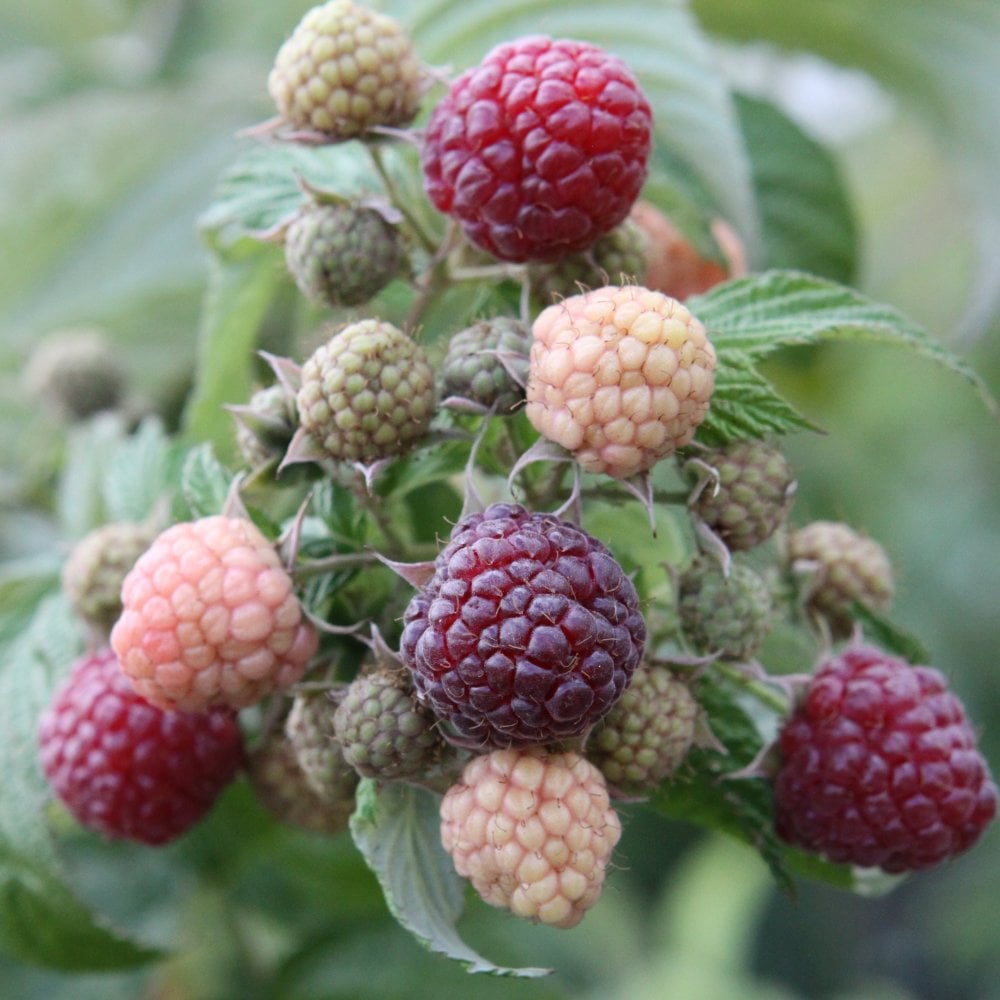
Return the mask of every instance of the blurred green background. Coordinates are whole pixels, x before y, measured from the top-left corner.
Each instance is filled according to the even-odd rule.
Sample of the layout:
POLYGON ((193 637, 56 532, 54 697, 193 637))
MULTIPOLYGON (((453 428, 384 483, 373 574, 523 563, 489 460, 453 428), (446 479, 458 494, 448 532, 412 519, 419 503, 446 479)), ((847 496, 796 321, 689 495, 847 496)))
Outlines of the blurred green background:
MULTIPOLYGON (((538 930, 475 904, 461 926, 470 940, 500 962, 552 966, 555 976, 539 981, 477 979, 420 949, 389 917, 372 877, 345 836, 333 844, 256 826, 252 807, 237 792, 196 833, 162 852, 107 845, 71 831, 63 840, 75 887, 96 908, 143 939, 180 944, 175 958, 149 971, 67 977, 0 958, 0 981, 8 997, 430 997, 448 989, 463 997, 757 998, 1000 998, 1000 946, 995 901, 1000 895, 1000 830, 995 825, 971 854, 871 899, 803 883, 795 900, 777 894, 763 865, 747 850, 633 808, 602 904, 572 933, 538 930)), ((34 342, 61 325, 99 324, 111 332, 139 395, 174 420, 191 376, 209 259, 195 228, 221 173, 241 147, 233 133, 272 114, 264 83, 275 50, 309 5, 302 2, 208 4, 182 0, 7 0, 0 8, 0 415, 0 560, 16 559, 63 544, 53 515, 52 476, 64 458, 65 434, 25 393, 19 373, 34 342)), ((1000 15, 991 3, 803 2, 795 5, 706 1, 692 7, 712 36, 711 63, 734 85, 775 102, 834 152, 853 204, 860 238, 859 288, 897 306, 970 361, 1000 396, 1000 322, 995 297, 1000 238, 1000 155, 994 133, 1000 110, 994 54, 1000 51, 1000 15)), ((870 533, 892 553, 900 582, 894 618, 921 637, 980 727, 985 755, 1000 770, 1000 673, 997 662, 1000 567, 1000 430, 964 382, 893 347, 837 346, 787 352, 767 373, 828 434, 795 437, 787 446, 801 480, 794 518, 840 517, 870 533)), ((545 30, 580 19, 580 35, 616 31, 616 4, 496 2, 381 4, 417 27, 431 50, 451 19, 464 43, 451 57, 462 67, 515 26, 545 30)))

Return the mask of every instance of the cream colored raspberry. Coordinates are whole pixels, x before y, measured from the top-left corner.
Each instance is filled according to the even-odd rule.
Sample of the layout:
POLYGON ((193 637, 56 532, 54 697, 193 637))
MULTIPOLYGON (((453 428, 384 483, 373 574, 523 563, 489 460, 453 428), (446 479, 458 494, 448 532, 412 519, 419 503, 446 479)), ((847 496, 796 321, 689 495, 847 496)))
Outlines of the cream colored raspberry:
POLYGON ((715 352, 701 323, 679 301, 641 286, 608 286, 566 299, 545 309, 534 322, 527 396, 527 416, 539 433, 569 450, 586 471, 626 478, 649 469, 661 458, 688 443, 706 416, 714 384, 715 352))
POLYGON ((510 909, 516 915, 562 928, 574 927, 600 896, 609 859, 621 835, 621 822, 611 805, 603 776, 594 766, 575 752, 551 753, 537 748, 499 750, 473 759, 464 770, 461 779, 447 791, 441 805, 441 838, 459 874, 469 879, 482 898, 492 906, 510 909))
POLYGON ((299 680, 318 643, 314 628, 305 620, 291 580, 270 543, 249 520, 219 515, 174 525, 159 536, 126 576, 122 589, 123 611, 111 634, 111 643, 136 691, 159 707, 200 711, 219 704, 239 709, 299 680))
POLYGON ((279 51, 268 81, 268 89, 283 119, 295 126, 321 133, 336 141, 352 138, 374 125, 397 126, 408 124, 417 113, 423 89, 421 66, 401 25, 391 18, 348 0, 334 0, 310 9, 279 51))
POLYGON ((788 538, 787 553, 790 564, 797 564, 810 571, 805 596, 805 607, 811 615, 825 620, 835 638, 846 638, 853 629, 852 607, 856 602, 878 613, 885 613, 891 605, 894 589, 892 565, 884 549, 873 539, 840 522, 815 521, 791 533, 788 538))

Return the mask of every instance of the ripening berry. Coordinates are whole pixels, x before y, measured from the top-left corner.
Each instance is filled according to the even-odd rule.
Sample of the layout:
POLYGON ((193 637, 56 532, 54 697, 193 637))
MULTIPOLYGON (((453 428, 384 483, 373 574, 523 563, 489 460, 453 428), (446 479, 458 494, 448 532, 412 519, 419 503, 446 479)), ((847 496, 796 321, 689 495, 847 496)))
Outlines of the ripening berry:
POLYGON ((527 398, 527 416, 539 433, 570 451, 585 470, 625 479, 649 469, 660 459, 690 442, 707 413, 714 384, 715 352, 701 323, 678 301, 638 286, 608 286, 568 298, 545 309, 534 321, 527 398))
POLYGON ((126 577, 122 590, 123 612, 112 631, 111 642, 136 690, 156 705, 201 711, 217 704, 239 709, 297 681, 317 647, 317 633, 304 617, 291 580, 270 543, 249 520, 219 515, 177 524, 162 532, 126 577))
POLYGON ((401 25, 391 18, 348 0, 332 0, 309 10, 279 51, 268 81, 268 89, 283 119, 297 128, 324 135, 332 142, 357 137, 373 126, 402 126, 411 122, 419 107, 423 88, 421 66, 401 25))
POLYGON ((491 906, 509 909, 518 916, 561 928, 573 928, 600 896, 608 864, 621 833, 620 819, 610 804, 603 776, 593 765, 574 752, 548 754, 537 747, 523 750, 498 750, 472 760, 441 802, 441 835, 444 848, 450 854, 459 874, 469 879, 480 896, 491 906))

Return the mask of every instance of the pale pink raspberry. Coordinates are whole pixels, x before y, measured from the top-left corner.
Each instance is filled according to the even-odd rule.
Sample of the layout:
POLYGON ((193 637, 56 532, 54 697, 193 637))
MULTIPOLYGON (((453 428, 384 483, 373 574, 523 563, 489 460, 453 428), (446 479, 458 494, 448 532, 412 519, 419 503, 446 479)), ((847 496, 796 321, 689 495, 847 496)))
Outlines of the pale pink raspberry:
POLYGON ((527 396, 527 417, 543 436, 572 452, 584 470, 624 479, 651 468, 659 459, 690 442, 707 413, 714 384, 715 352, 701 323, 679 301, 640 286, 608 286, 568 298, 545 309, 534 322, 527 396))
POLYGON ((200 711, 219 704, 239 709, 298 681, 317 646, 316 630, 305 620, 290 578, 270 543, 249 520, 219 515, 174 525, 159 536, 126 576, 122 589, 123 611, 111 634, 112 645, 137 692, 159 707, 200 711))
POLYGON ((611 806, 604 778, 596 767, 575 752, 551 753, 537 748, 498 750, 471 760, 458 782, 447 791, 441 805, 441 839, 459 874, 469 879, 480 896, 491 905, 512 910, 518 916, 563 928, 573 928, 600 896, 608 862, 622 832, 619 817, 611 806))

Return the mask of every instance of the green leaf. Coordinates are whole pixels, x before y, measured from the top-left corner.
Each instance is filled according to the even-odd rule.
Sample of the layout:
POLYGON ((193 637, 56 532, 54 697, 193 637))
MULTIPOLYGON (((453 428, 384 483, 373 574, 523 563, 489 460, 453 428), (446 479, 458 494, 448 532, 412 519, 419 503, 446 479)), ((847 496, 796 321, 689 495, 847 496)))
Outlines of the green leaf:
POLYGON ((43 816, 50 795, 37 758, 36 730, 39 716, 51 698, 52 691, 80 651, 80 642, 71 613, 62 595, 53 595, 42 601, 27 632, 13 646, 6 649, 0 665, 0 769, 5 777, 0 786, 0 946, 19 960, 70 971, 92 971, 129 968, 154 960, 160 953, 121 936, 74 897, 67 885, 43 816))
POLYGON ((684 161, 713 200, 718 212, 731 221, 751 247, 756 248, 758 224, 747 157, 728 90, 717 67, 715 55, 685 4, 676 0, 622 0, 616 3, 572 0, 520 0, 500 5, 490 0, 391 0, 382 7, 408 25, 420 54, 428 63, 451 66, 455 73, 478 62, 493 45, 524 35, 537 33, 593 41, 622 58, 638 76, 654 112, 655 139, 651 181, 663 172, 660 149, 684 161))
POLYGON ((720 446, 730 441, 784 434, 799 430, 817 430, 814 426, 777 393, 771 385, 755 368, 747 356, 737 351, 720 352, 709 414, 698 433, 698 441, 709 446, 720 446))
POLYGON ((792 5, 782 0, 695 0, 694 9, 710 31, 747 42, 773 41, 790 52, 811 51, 832 62, 863 69, 897 96, 901 103, 920 114, 972 197, 968 221, 978 239, 980 261, 973 292, 969 297, 965 319, 966 332, 982 333, 995 318, 1000 301, 1000 202, 995 195, 1000 186, 1000 132, 997 128, 996 52, 1000 49, 1000 5, 982 0, 881 0, 878 4, 860 0, 800 0, 792 5))
POLYGON ((860 602, 852 602, 851 616, 863 625, 865 640, 873 642, 885 650, 903 658, 909 663, 915 665, 932 663, 929 652, 919 639, 888 619, 878 614, 860 602))
MULTIPOLYGON (((366 148, 359 141, 332 145, 312 146, 291 143, 266 145, 255 144, 244 150, 238 158, 224 173, 220 181, 212 205, 199 218, 199 227, 203 236, 217 253, 225 254, 242 239, 268 229, 290 216, 303 202, 304 196, 298 184, 299 179, 345 197, 361 197, 385 193, 366 148)), ((391 148, 385 148, 383 158, 390 166, 396 163, 398 156, 391 148)))
POLYGON ((720 284, 703 295, 692 297, 686 304, 705 325, 718 354, 716 377, 718 389, 699 438, 706 443, 722 443, 741 437, 790 432, 810 425, 755 370, 754 363, 785 347, 820 343, 829 340, 870 340, 900 345, 936 362, 970 382, 993 415, 999 415, 997 404, 976 372, 961 358, 949 351, 894 307, 880 304, 854 290, 825 279, 795 271, 770 271, 720 284))
POLYGON ((535 977, 547 974, 549 970, 534 968, 507 968, 495 966, 467 946, 456 933, 455 924, 462 910, 465 885, 440 843, 439 797, 425 790, 402 784, 390 784, 379 790, 372 780, 363 780, 357 794, 358 804, 350 825, 354 841, 381 884, 387 904, 394 917, 427 948, 460 962, 470 971, 512 976, 535 977))
POLYGON ((61 560, 55 552, 20 559, 0 565, 0 649, 25 632, 38 603, 45 595, 59 586, 61 565, 61 560))
POLYGON ((134 433, 121 441, 110 454, 104 474, 102 488, 104 507, 109 521, 126 521, 139 522, 149 516, 157 502, 167 494, 172 484, 173 461, 174 452, 159 420, 151 418, 144 421, 134 433))
POLYGON ((245 403, 251 394, 254 354, 260 327, 269 306, 283 278, 283 271, 275 259, 275 249, 245 240, 222 261, 216 257, 212 262, 199 335, 196 381, 184 415, 184 432, 189 441, 212 441, 225 453, 233 452, 235 439, 232 417, 223 409, 225 403, 245 403))
POLYGON ((770 268, 796 268, 843 283, 851 283, 855 274, 858 251, 858 239, 852 212, 836 161, 826 149, 809 137, 790 119, 770 103, 738 94, 736 104, 744 137, 751 160, 752 172, 761 218, 766 265, 770 268))
POLYGON ((778 884, 788 891, 794 888, 793 872, 804 866, 811 877, 848 889, 853 885, 850 869, 815 858, 808 858, 782 844, 775 833, 771 793, 766 781, 760 778, 732 778, 726 777, 751 763, 764 745, 758 728, 728 687, 706 675, 697 686, 696 693, 711 722, 712 732, 729 752, 695 748, 689 753, 686 765, 672 781, 661 786, 650 805, 663 815, 696 823, 724 832, 755 847, 768 865, 778 884))
POLYGON ((222 510, 228 496, 233 477, 215 456, 212 446, 207 442, 192 449, 185 460, 181 475, 181 494, 187 506, 187 513, 190 517, 197 518, 219 514, 222 510))

